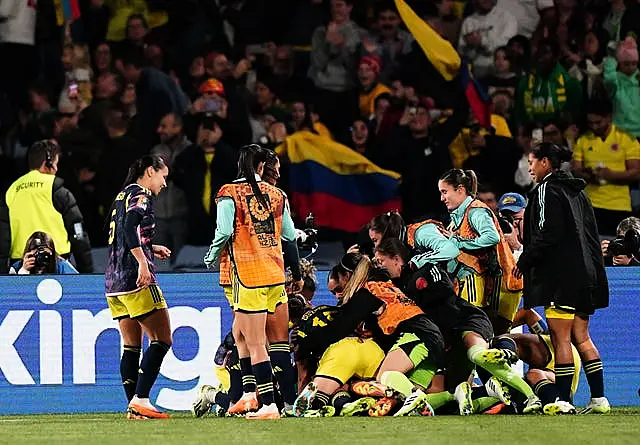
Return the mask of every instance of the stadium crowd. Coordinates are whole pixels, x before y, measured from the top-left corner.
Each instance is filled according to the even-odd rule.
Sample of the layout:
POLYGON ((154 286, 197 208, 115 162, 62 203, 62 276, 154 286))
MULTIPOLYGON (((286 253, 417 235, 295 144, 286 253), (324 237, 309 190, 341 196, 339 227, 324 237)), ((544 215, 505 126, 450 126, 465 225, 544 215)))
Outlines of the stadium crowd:
MULTIPOLYGON (((281 339, 282 312, 276 269, 230 291, 239 329, 225 344, 218 364, 231 375, 226 389, 203 387, 193 409, 200 416, 213 407, 257 417, 280 417, 278 404, 294 416, 430 414, 454 404, 461 415, 487 411, 575 413, 571 398, 581 362, 593 395, 584 412, 608 412, 599 355, 588 334, 588 317, 608 303, 602 256, 613 265, 637 265, 634 256, 609 240, 640 228, 638 186, 640 175, 640 78, 637 43, 640 2, 620 0, 393 0, 183 0, 171 2, 158 0, 0 1, 0 56, 10 68, 0 74, 0 136, 3 201, 0 210, 0 263, 4 271, 22 274, 73 271, 71 255, 80 273, 93 272, 90 247, 124 249, 130 265, 119 264, 113 251, 107 274, 112 297, 151 283, 153 270, 118 281, 119 268, 178 252, 184 245, 212 246, 205 261, 209 267, 243 236, 235 223, 223 234, 219 223, 241 207, 237 168, 256 196, 267 195, 279 213, 273 217, 278 231, 257 238, 281 254, 280 230, 286 242, 295 241, 288 223, 307 216, 288 206, 271 181, 290 191, 289 159, 272 155, 294 135, 311 134, 333 157, 335 145, 346 146, 380 168, 400 174, 400 209, 374 217, 359 234, 341 234, 346 246, 356 243, 333 269, 328 283, 340 304, 303 313, 312 296, 289 298, 289 317, 293 323, 299 394, 289 389, 293 383, 288 340, 281 339), (540 258, 554 251, 531 248, 550 233, 567 246, 563 254, 579 252, 583 262, 570 270, 586 288, 559 288, 545 276, 558 259, 541 266, 540 258), (270 287, 267 307, 243 307, 237 296, 270 287), (563 215, 580 230, 545 225, 545 207, 563 215), (128 194, 136 197, 137 226, 115 212, 131 210, 120 202, 128 194), (509 368, 518 358, 530 364, 525 381, 509 368), (526 324, 539 335, 508 336, 509 327, 526 324), (149 203, 130 187, 134 182, 157 195, 149 203), (151 248, 151 242, 166 247, 132 255, 122 246, 151 248), (546 306, 549 336, 533 306, 546 306), (475 366, 484 385, 473 387, 466 381, 475 366), (273 313, 276 319, 251 317, 255 311, 273 313), (273 394, 269 369, 274 372, 279 390, 273 394), (137 242, 129 231, 144 226, 137 242), (524 288, 526 310, 517 311, 524 288), (354 375, 366 380, 346 386, 354 375), (588 292, 588 302, 573 301, 588 292), (265 332, 278 330, 275 342, 265 332)), ((155 417, 147 395, 155 378, 143 377, 144 394, 134 392, 140 346, 128 345, 128 397, 139 409, 132 416, 155 417)), ((140 365, 158 369, 171 344, 164 320, 129 327, 135 334, 152 328, 154 349, 140 365)), ((315 283, 292 264, 292 294, 312 293, 315 283)), ((126 305, 109 302, 115 318, 138 317, 126 305)), ((151 311, 167 310, 161 292, 153 287, 151 311)), ((259 197, 253 216, 270 206, 259 197)))

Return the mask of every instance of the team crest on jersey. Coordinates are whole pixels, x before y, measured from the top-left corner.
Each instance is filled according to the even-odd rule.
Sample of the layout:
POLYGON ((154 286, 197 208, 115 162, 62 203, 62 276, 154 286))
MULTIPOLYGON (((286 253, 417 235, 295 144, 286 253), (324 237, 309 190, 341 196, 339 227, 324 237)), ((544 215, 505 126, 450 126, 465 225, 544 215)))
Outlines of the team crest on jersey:
POLYGON ((247 195, 247 204, 254 228, 259 242, 262 247, 273 247, 277 246, 277 241, 275 231, 275 221, 272 213, 270 210, 270 201, 269 196, 265 194, 264 196, 268 206, 267 208, 259 201, 255 195, 247 195))
POLYGON ((146 210, 148 205, 148 200, 146 196, 144 195, 140 195, 137 200, 136 205, 136 207, 142 209, 142 210, 146 210))
POLYGON ((612 145, 611 146, 611 151, 616 152, 619 150, 619 146, 618 144, 614 144, 612 145))

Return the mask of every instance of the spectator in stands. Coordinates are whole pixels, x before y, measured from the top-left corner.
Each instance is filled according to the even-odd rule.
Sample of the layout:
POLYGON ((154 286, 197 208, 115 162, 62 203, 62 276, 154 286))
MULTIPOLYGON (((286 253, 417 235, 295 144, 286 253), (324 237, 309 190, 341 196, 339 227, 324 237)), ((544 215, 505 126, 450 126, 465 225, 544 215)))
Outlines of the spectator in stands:
POLYGON ((225 140, 231 146, 241 146, 249 142, 252 138, 252 132, 249 120, 248 105, 238 91, 238 85, 229 68, 225 69, 217 65, 219 60, 225 60, 227 65, 226 56, 214 54, 216 70, 212 71, 213 76, 201 84, 198 90, 199 95, 193 102, 190 112, 196 118, 192 120, 193 126, 187 120, 187 136, 194 138, 199 120, 197 117, 199 113, 212 112, 218 116, 225 140), (215 100, 219 101, 220 106, 208 111, 204 107, 206 100, 215 100))
POLYGON ((314 132, 320 135, 329 138, 333 137, 325 125, 318 121, 314 121, 314 114, 312 110, 312 106, 301 101, 295 101, 292 103, 291 114, 291 119, 288 130, 291 134, 296 132, 305 130, 314 132))
MULTIPOLYGON (((601 243, 602 251, 604 258, 605 266, 640 266, 640 262, 635 256, 621 255, 614 255, 609 249, 612 240, 602 240, 601 243)), ((617 240, 622 240, 627 232, 630 230, 634 230, 640 233, 640 219, 636 217, 628 217, 621 221, 617 226, 616 233, 617 240)))
POLYGON ((477 194, 477 199, 485 204, 497 215, 498 213, 498 202, 497 197, 493 189, 490 185, 486 184, 479 184, 477 194))
MULTIPOLYGON (((105 148, 100 158, 97 175, 101 196, 101 203, 104 209, 109 209, 116 196, 121 190, 131 165, 139 158, 148 152, 128 127, 128 121, 123 111, 117 108, 112 108, 106 113, 105 124, 108 136, 105 148)), ((109 218, 110 214, 104 217, 109 218)))
POLYGON ((430 216, 438 219, 446 217, 444 209, 441 205, 439 191, 433 185, 444 171, 451 167, 452 163, 448 147, 460 132, 467 119, 469 111, 468 103, 460 91, 457 96, 457 105, 450 116, 441 123, 433 123, 430 114, 431 105, 424 99, 414 106, 407 106, 401 119, 392 131, 390 137, 380 152, 381 166, 400 173, 403 179, 400 189, 404 221, 413 222, 418 218, 430 216))
MULTIPOLYGON (((177 186, 170 175, 167 181, 167 186, 165 191, 154 198, 154 208, 156 219, 156 236, 154 243, 166 246, 173 252, 172 259, 176 258, 181 248, 186 244, 187 234, 187 219, 188 209, 186 197, 184 191, 177 186)), ((161 120, 158 130, 161 143, 151 150, 151 155, 160 155, 171 173, 174 169, 175 159, 187 148, 193 143, 184 135, 182 117, 175 113, 170 113, 161 120)))
POLYGON ((89 240, 83 226, 83 218, 73 195, 62 185, 63 181, 55 177, 60 155, 60 148, 54 140, 45 140, 36 143, 29 149, 28 160, 30 171, 12 184, 6 194, 6 208, 0 209, 0 237, 4 239, 0 244, 0 266, 5 271, 9 260, 13 263, 23 258, 26 242, 34 232, 43 231, 51 235, 57 247, 57 252, 65 258, 73 254, 80 273, 91 273, 93 269, 89 240))
POLYGON ((584 39, 581 57, 569 61, 574 65, 569 67, 568 72, 579 81, 582 83, 584 94, 587 99, 599 97, 604 97, 605 94, 602 79, 603 65, 603 61, 607 51, 607 47, 609 40, 609 35, 604 31, 600 29, 592 29, 587 32, 584 39))
POLYGON ((136 106, 139 117, 139 135, 142 142, 148 145, 156 138, 156 128, 161 118, 170 112, 176 112, 183 115, 188 111, 189 105, 188 98, 177 84, 168 75, 154 67, 148 67, 143 53, 133 52, 124 58, 124 75, 127 81, 135 85, 136 93, 136 106))
POLYGON ((636 138, 640 137, 640 88, 638 62, 639 58, 637 44, 634 38, 628 37, 619 44, 616 53, 616 58, 607 58, 604 64, 604 85, 613 103, 613 123, 619 128, 628 132, 636 138))
POLYGON ((59 274, 78 274, 78 272, 71 263, 56 253, 55 246, 52 238, 47 234, 43 232, 35 232, 29 238, 24 249, 23 259, 12 264, 9 270, 9 274, 26 275, 59 274))
MULTIPOLYGON (((481 127, 478 123, 471 119, 467 128, 463 129, 461 134, 462 148, 456 146, 456 159, 460 159, 461 149, 465 156, 462 165, 462 169, 470 169, 475 171, 481 183, 491 183, 497 193, 502 193, 508 190, 513 190, 513 180, 520 156, 520 152, 516 142, 512 137, 504 119, 499 116, 491 115, 492 128, 488 130, 481 127)), ((452 150, 457 141, 450 146, 450 153, 454 154, 452 150)))
POLYGON ((111 72, 115 67, 113 62, 111 49, 108 43, 102 42, 95 48, 93 60, 94 74, 96 78, 104 73, 111 72))
POLYGON ((514 98, 518 80, 518 78, 515 72, 511 69, 511 63, 509 59, 507 46, 504 46, 497 49, 494 54, 494 65, 495 69, 494 74, 486 79, 485 84, 487 85, 489 94, 493 96, 495 92, 506 92, 510 97, 514 98))
POLYGON ((429 23, 439 34, 453 45, 457 45, 459 38, 460 29, 462 24, 461 18, 456 14, 455 1, 453 0, 434 0, 436 10, 435 17, 429 18, 429 23))
POLYGON ((514 17, 518 25, 517 34, 518 34, 530 39, 540 23, 541 17, 546 10, 555 8, 554 0, 498 0, 498 5, 514 17))
POLYGON ((11 63, 11 69, 3 69, 0 78, 0 86, 16 110, 21 103, 22 97, 28 86, 35 80, 38 73, 37 56, 35 45, 36 17, 36 8, 33 2, 25 1, 1 1, 0 6, 0 58, 7 63, 11 63))
POLYGON ((216 195, 221 186, 232 181, 235 177, 237 172, 237 152, 223 141, 223 134, 218 117, 201 115, 197 134, 196 143, 186 148, 175 160, 174 172, 172 176, 173 182, 185 192, 188 209, 188 243, 192 245, 208 245, 213 238, 214 234, 216 218, 216 208, 215 201, 216 195))
POLYGON ((400 72, 399 60, 399 56, 407 54, 411 51, 411 45, 414 39, 410 33, 400 28, 401 23, 401 19, 393 1, 385 0, 376 5, 376 19, 375 28, 368 37, 363 38, 363 47, 367 55, 378 55, 380 62, 379 81, 387 85, 400 72))
POLYGON ((463 21, 458 44, 459 52, 472 63, 474 75, 480 80, 494 73, 494 52, 500 47, 507 45, 508 41, 517 34, 518 24, 512 15, 493 0, 473 0, 474 13, 463 21))
POLYGON ((358 71, 358 77, 360 89, 359 98, 359 105, 360 117, 369 120, 375 112, 375 101, 380 95, 392 92, 387 86, 379 82, 379 76, 381 68, 381 61, 379 57, 374 55, 369 55, 363 57, 360 61, 358 71))
POLYGON ((582 89, 577 80, 570 76, 559 62, 559 49, 556 42, 546 38, 539 43, 535 59, 536 67, 527 75, 521 78, 517 91, 516 100, 516 118, 519 125, 529 122, 546 122, 551 119, 564 118, 572 122, 577 122, 582 114, 582 89))
POLYGON ((579 139, 574 149, 573 167, 576 174, 587 181, 586 192, 593 206, 600 235, 615 235, 618 222, 630 216, 631 204, 629 185, 640 179, 640 145, 636 139, 612 123, 612 107, 609 101, 591 101, 587 109, 587 120, 590 130, 579 139))
POLYGON ((106 115, 109 109, 113 107, 119 100, 118 95, 121 94, 124 87, 122 78, 115 73, 108 71, 102 73, 97 77, 95 85, 95 94, 92 103, 82 111, 80 125, 89 129, 96 135, 101 136, 105 136, 106 131, 104 124, 106 115))
POLYGON ((371 140, 370 141, 369 130, 367 124, 364 120, 358 118, 353 124, 350 129, 351 135, 351 140, 349 144, 348 144, 352 149, 366 157, 368 157, 372 154, 369 153, 371 140))
POLYGON ((356 105, 355 86, 353 75, 358 58, 358 49, 361 42, 361 31, 357 24, 351 20, 350 16, 353 5, 353 0, 331 0, 332 19, 328 25, 316 28, 312 38, 312 47, 310 65, 308 74, 316 88, 315 97, 315 107, 322 120, 333 134, 341 139, 356 115, 356 105), (339 103, 341 107, 335 107, 339 103))

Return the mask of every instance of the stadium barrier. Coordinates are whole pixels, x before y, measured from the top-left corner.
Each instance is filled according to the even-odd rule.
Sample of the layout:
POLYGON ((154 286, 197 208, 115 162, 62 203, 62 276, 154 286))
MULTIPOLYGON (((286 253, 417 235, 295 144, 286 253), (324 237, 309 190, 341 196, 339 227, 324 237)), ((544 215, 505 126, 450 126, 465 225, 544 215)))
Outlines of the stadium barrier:
MULTIPOLYGON (((104 279, 101 275, 0 277, 0 414, 107 412, 124 411, 125 405, 119 370, 120 342, 116 323, 112 320, 104 298, 104 279)), ((191 274, 160 274, 159 281, 169 305, 175 344, 163 363, 160 376, 150 396, 160 408, 171 410, 188 410, 200 384, 216 383, 212 360, 222 335, 230 329, 231 315, 215 273, 195 273, 191 274)), ((639 268, 618 268, 608 270, 611 290, 611 305, 592 319, 592 335, 601 352, 605 367, 606 393, 613 405, 637 405, 640 382, 640 352, 637 347, 640 331, 636 317, 640 291, 639 268)), ((327 278, 326 271, 317 274, 321 289, 314 299, 315 305, 334 301, 323 285, 327 278)), ((588 391, 583 375, 576 401, 579 406, 587 402, 588 391)))

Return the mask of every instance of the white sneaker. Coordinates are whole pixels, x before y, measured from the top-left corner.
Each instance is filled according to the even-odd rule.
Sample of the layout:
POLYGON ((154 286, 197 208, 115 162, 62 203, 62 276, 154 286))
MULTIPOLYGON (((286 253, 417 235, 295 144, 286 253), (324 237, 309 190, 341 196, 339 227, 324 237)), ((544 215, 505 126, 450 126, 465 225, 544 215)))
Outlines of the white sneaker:
MULTIPOLYGON (((407 416, 420 412, 427 406, 431 407, 430 406, 427 401, 427 395, 422 391, 417 389, 406 398, 402 406, 394 415, 394 417, 407 416)), ((430 411, 433 411, 432 407, 430 411)))
POLYGON ((555 415, 572 414, 576 414, 576 408, 568 402, 557 399, 555 402, 551 403, 545 405, 543 409, 544 414, 552 416, 555 415))
POLYGON ((597 414, 606 414, 610 413, 611 409, 610 405, 606 397, 602 397, 598 398, 591 398, 589 402, 585 408, 579 412, 582 414, 590 414, 588 413, 597 414))
POLYGON ((511 397, 509 387, 503 382, 499 380, 494 376, 493 376, 486 382, 485 386, 488 396, 495 398, 499 400, 507 406, 511 404, 511 397))
POLYGON ((525 406, 523 409, 523 414, 534 414, 538 412, 542 409, 542 404, 539 398, 535 395, 531 395, 526 401, 525 406))
POLYGON ((472 390, 470 384, 467 382, 461 382, 456 388, 454 393, 454 397, 457 402, 459 406, 459 412, 461 416, 467 416, 473 414, 474 412, 473 404, 471 396, 472 390))

